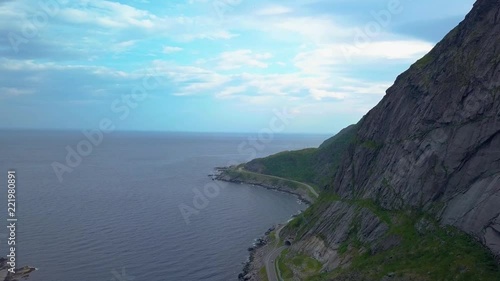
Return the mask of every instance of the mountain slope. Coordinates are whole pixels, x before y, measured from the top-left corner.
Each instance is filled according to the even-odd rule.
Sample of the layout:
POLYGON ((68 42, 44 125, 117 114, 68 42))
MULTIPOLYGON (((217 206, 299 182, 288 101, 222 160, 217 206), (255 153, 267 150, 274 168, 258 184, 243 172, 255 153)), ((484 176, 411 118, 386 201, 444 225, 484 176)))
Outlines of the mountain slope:
POLYGON ((500 0, 478 0, 463 22, 453 30, 428 54, 399 76, 382 101, 355 125, 342 134, 327 141, 319 149, 296 152, 286 152, 246 164, 244 168, 260 173, 273 174, 319 184, 324 188, 320 198, 304 213, 293 220, 281 231, 281 236, 294 243, 280 259, 280 264, 294 280, 419 280, 500 280, 500 144, 500 0), (322 264, 321 271, 304 270, 304 263, 296 262, 299 256, 300 260, 313 259, 322 264))
POLYGON ((252 172, 281 177, 287 178, 315 185, 321 187, 329 184, 337 169, 342 159, 342 156, 350 144, 354 141, 357 128, 355 124, 344 129, 333 137, 327 140, 317 149, 314 148, 297 151, 287 151, 264 158, 254 160, 244 165, 245 169, 252 172))
POLYGON ((476 237, 496 255, 500 255, 500 51, 500 0, 479 0, 464 21, 452 31, 427 55, 399 77, 381 102, 360 121, 357 137, 359 142, 377 144, 372 148, 359 145, 351 145, 333 182, 332 191, 344 198, 358 198, 371 199, 385 209, 398 210, 408 206, 435 214, 443 224, 451 224, 476 237))

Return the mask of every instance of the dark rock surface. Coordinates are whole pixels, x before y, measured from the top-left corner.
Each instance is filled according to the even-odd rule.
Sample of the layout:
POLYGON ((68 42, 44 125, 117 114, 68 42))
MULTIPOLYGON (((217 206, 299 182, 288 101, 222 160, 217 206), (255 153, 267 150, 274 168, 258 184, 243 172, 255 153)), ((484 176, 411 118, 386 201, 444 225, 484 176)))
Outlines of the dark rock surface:
MULTIPOLYGON (((359 122, 356 144, 350 146, 330 187, 335 192, 345 198, 361 198, 372 199, 384 208, 394 210, 411 207, 433 213, 445 224, 453 225, 476 237, 496 255, 500 255, 500 0, 478 0, 471 12, 461 24, 447 35, 430 53, 416 63, 407 71, 399 76, 382 101, 359 122)), ((344 231, 336 231, 338 237, 344 231)))
MULTIPOLYGON (((388 225, 377 217, 373 212, 366 208, 360 208, 348 203, 337 201, 327 206, 324 210, 317 212, 319 218, 311 218, 311 224, 307 233, 299 240, 292 245, 292 249, 301 252, 305 252, 310 256, 325 264, 325 269, 330 270, 338 267, 342 267, 350 263, 349 257, 342 256, 338 251, 340 247, 347 242, 351 233, 356 229, 357 235, 356 240, 364 244, 370 244, 373 252, 382 249, 387 249, 398 244, 399 240, 397 237, 385 235, 389 229, 388 225)), ((281 235, 288 235, 286 228, 281 235)))

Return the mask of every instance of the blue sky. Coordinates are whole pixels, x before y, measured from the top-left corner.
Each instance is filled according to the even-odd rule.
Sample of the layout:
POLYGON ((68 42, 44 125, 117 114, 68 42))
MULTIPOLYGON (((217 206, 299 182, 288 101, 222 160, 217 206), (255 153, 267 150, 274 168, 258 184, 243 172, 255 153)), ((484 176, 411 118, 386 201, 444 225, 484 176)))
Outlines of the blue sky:
POLYGON ((107 1, 85 0, 45 0, 34 2, 26 0, 10 0, 0 2, 0 128, 71 129, 96 129, 103 118, 111 119, 119 130, 131 130, 221 132, 256 132, 268 126, 276 111, 287 111, 293 118, 284 132, 293 133, 334 133, 359 119, 378 103, 398 75, 427 52, 450 30, 462 20, 473 4, 472 0, 421 1, 401 0, 295 0, 291 1, 229 0, 173 0, 169 1, 137 0, 107 1), (119 109, 127 106, 127 115, 119 109))

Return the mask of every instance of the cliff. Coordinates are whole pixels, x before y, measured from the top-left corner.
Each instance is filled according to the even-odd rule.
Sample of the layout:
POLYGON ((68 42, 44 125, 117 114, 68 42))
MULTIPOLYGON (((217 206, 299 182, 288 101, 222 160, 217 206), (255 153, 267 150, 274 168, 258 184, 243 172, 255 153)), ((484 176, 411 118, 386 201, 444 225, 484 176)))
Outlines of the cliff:
POLYGON ((323 191, 319 199, 302 215, 295 219, 283 230, 283 234, 295 241, 284 260, 293 261, 297 255, 308 255, 323 264, 322 271, 305 273, 292 262, 288 263, 293 281, 311 277, 315 280, 500 280, 499 260, 500 248, 500 0, 478 0, 463 22, 446 36, 433 50, 398 77, 381 102, 356 125, 327 141, 318 149, 299 152, 287 152, 248 163, 245 168, 254 172, 292 178, 320 185, 323 191))
POLYGON ((435 213, 443 224, 451 224, 476 237, 494 253, 500 256, 500 53, 500 0, 479 0, 464 21, 452 31, 428 54, 399 76, 382 101, 361 120, 357 134, 357 143, 349 148, 330 187, 336 193, 345 198, 358 198, 371 199, 385 209, 401 209, 409 206, 421 210, 435 213), (371 147, 361 144, 372 143, 371 147))

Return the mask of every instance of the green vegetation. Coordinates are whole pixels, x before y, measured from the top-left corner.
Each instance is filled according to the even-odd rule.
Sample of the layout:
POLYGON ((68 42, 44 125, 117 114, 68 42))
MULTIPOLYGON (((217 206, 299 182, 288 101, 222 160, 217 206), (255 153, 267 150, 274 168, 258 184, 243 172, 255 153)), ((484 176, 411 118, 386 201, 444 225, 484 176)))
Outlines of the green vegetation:
POLYGON ((299 277, 301 281, 303 277, 312 276, 318 274, 322 268, 322 264, 317 260, 306 255, 301 254, 295 255, 287 249, 278 257, 277 261, 277 265, 281 274, 281 277, 285 280, 289 280, 295 277, 299 277), (300 276, 295 276, 294 272, 300 272, 300 276), (294 270, 290 269, 293 268, 294 270))
POLYGON ((308 185, 297 181, 278 177, 270 175, 266 175, 244 170, 242 165, 232 168, 227 169, 224 173, 232 179, 231 180, 244 182, 250 184, 256 184, 266 186, 274 187, 278 188, 285 187, 295 190, 303 190, 302 194, 307 193, 312 201, 318 196, 311 191, 311 188, 317 192, 318 192, 318 188, 312 185, 308 185))
POLYGON ((276 231, 274 229, 273 231, 269 233, 268 238, 269 236, 269 243, 272 245, 276 243, 276 239, 277 239, 276 235, 276 231))
POLYGON ((363 147, 374 150, 378 150, 382 148, 383 144, 381 144, 371 140, 367 140, 369 141, 365 141, 360 145, 363 147))
MULTIPOLYGON (((375 280, 393 272, 400 276, 413 276, 418 277, 422 280, 500 280, 500 273, 494 259, 482 246, 467 235, 453 228, 436 228, 435 232, 423 235, 419 235, 414 227, 414 220, 406 216, 402 223, 394 227, 391 232, 399 235, 403 240, 401 245, 389 251, 373 255, 366 253, 358 256, 354 259, 351 267, 345 271, 358 272, 375 280)), ((340 270, 332 275, 341 275, 347 273, 340 270)))
POLYGON ((286 250, 284 250, 278 258, 277 260, 277 264, 280 274, 281 272, 281 277, 285 280, 287 280, 293 278, 294 275, 292 270, 290 268, 285 261, 285 258, 289 251, 288 249, 286 250))
POLYGON ((292 233, 296 235, 296 239, 300 239, 309 229, 313 225, 317 222, 322 211, 328 208, 329 204, 333 202, 341 200, 339 196, 335 194, 328 192, 323 192, 319 198, 307 209, 303 213, 296 217, 288 223, 282 232, 283 234, 292 233))
POLYGON ((259 274, 260 280, 264 281, 268 281, 267 273, 266 268, 265 266, 263 267, 259 270, 259 274))
POLYGON ((269 156, 270 157, 255 160, 246 165, 246 168, 256 165, 262 166, 262 173, 264 174, 276 176, 295 180, 303 182, 311 182, 315 175, 314 166, 313 162, 318 149, 307 149, 296 151, 288 151, 269 156))
POLYGON ((291 280, 292 278, 296 279, 303 280, 308 277, 317 275, 322 268, 322 263, 313 258, 303 254, 295 254, 291 252, 287 249, 278 257, 277 261, 277 265, 281 273, 281 277, 285 280, 291 280), (300 273, 300 277, 295 275, 300 273))
POLYGON ((318 148, 314 148, 295 151, 288 151, 276 154, 265 158, 257 159, 245 164, 245 169, 253 172, 285 178, 306 183, 313 186, 324 186, 329 184, 339 165, 343 155, 349 145, 353 143, 357 130, 357 126, 353 125, 343 130, 335 136, 327 140, 318 148))
POLYGON ((431 54, 432 53, 428 53, 414 64, 415 66, 419 68, 423 68, 433 61, 434 59, 431 54))
POLYGON ((320 262, 315 259, 302 254, 293 257, 288 260, 293 264, 295 268, 297 268, 301 269, 301 272, 305 272, 306 274, 317 273, 321 270, 322 266, 320 262))
POLYGON ((406 278, 412 277, 412 280, 456 280, 460 281, 500 280, 500 269, 493 256, 478 242, 468 235, 452 227, 442 227, 430 217, 412 210, 400 211, 392 211, 382 210, 373 203, 366 201, 357 201, 352 204, 376 210, 377 216, 385 221, 389 219, 390 229, 384 238, 390 237, 398 237, 401 241, 399 245, 391 249, 374 253, 370 250, 372 245, 364 245, 357 239, 358 231, 354 224, 348 241, 340 245, 338 252, 342 255, 352 257, 351 266, 345 269, 338 269, 329 273, 318 274, 310 279, 316 281, 347 278, 355 276, 364 278, 368 280, 379 280, 390 273, 397 277, 406 278), (424 226, 416 227, 419 223, 424 226))
MULTIPOLYGON (((351 261, 351 266, 345 269, 338 269, 333 272, 310 275, 313 270, 309 267, 301 265, 296 265, 307 259, 301 253, 294 257, 292 252, 288 254, 288 260, 282 261, 285 265, 310 277, 303 279, 316 281, 337 280, 379 280, 385 276, 390 274, 400 278, 414 278, 410 280, 455 280, 462 281, 500 280, 500 268, 495 259, 487 249, 470 236, 453 227, 443 227, 429 215, 412 209, 396 211, 385 210, 370 200, 344 200, 334 194, 324 193, 310 208, 290 222, 283 231, 289 233, 294 233, 299 240, 318 220, 320 215, 332 202, 340 201, 354 205, 359 212, 364 208, 368 209, 389 226, 389 230, 382 239, 394 239, 398 241, 397 245, 390 249, 373 251, 373 245, 363 244, 359 239, 360 217, 353 219, 349 236, 346 241, 339 246, 338 253, 351 261)), ((316 234, 318 238, 325 239, 321 234, 316 234)))

